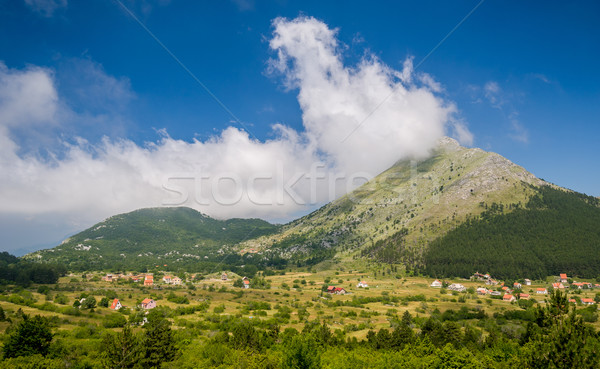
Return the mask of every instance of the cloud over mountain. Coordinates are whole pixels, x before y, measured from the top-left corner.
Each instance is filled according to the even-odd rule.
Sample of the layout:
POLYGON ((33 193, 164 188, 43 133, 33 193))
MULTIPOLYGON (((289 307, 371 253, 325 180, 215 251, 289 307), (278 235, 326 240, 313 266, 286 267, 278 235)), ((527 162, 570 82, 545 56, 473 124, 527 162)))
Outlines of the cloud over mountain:
POLYGON ((90 62, 77 70, 89 85, 86 90, 98 96, 90 108, 76 109, 66 97, 58 94, 54 71, 34 66, 19 70, 0 65, 0 215, 12 214, 28 218, 54 215, 64 218, 64 225, 82 227, 112 214, 142 207, 169 205, 188 205, 216 217, 260 217, 270 219, 285 219, 347 191, 366 179, 373 177, 401 158, 426 156, 439 138, 446 134, 452 134, 470 143, 472 136, 466 127, 455 117, 456 107, 438 94, 443 89, 431 76, 413 71, 411 58, 406 59, 402 70, 394 70, 372 55, 367 55, 356 65, 346 66, 336 30, 315 18, 301 17, 292 20, 278 18, 273 21, 273 35, 269 44, 275 55, 269 63, 269 72, 281 76, 289 89, 298 92, 304 130, 298 131, 281 124, 273 124, 274 139, 262 141, 255 139, 247 132, 231 127, 204 141, 172 139, 164 129, 156 142, 140 144, 126 138, 104 138, 98 142, 88 141, 81 132, 70 138, 64 128, 79 120, 86 121, 118 121, 124 117, 109 108, 120 97, 135 97, 128 80, 107 75, 98 64, 90 62), (60 138, 60 155, 49 148, 44 156, 29 150, 23 132, 33 133, 39 129, 60 138))

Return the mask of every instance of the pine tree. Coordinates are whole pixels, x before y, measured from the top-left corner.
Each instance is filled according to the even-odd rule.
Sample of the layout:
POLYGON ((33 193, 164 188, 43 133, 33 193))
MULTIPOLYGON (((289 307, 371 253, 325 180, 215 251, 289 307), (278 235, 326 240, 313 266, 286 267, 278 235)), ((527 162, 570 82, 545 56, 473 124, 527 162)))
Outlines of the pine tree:
POLYGON ((103 342, 104 357, 103 363, 106 368, 133 368, 139 362, 141 351, 140 340, 132 331, 130 326, 126 325, 120 333, 114 334, 109 334, 104 337, 103 342))
POLYGON ((48 319, 37 315, 31 319, 28 315, 23 315, 23 321, 19 324, 14 332, 9 336, 8 341, 4 346, 4 358, 8 358, 38 354, 45 356, 48 352, 49 347, 53 337, 49 325, 48 319))
POLYGON ((176 358, 178 351, 174 343, 173 332, 170 327, 170 322, 164 317, 160 311, 154 310, 148 316, 148 323, 144 326, 146 333, 143 343, 145 350, 144 355, 141 361, 144 368, 156 368, 160 367, 161 363, 173 361, 176 358))

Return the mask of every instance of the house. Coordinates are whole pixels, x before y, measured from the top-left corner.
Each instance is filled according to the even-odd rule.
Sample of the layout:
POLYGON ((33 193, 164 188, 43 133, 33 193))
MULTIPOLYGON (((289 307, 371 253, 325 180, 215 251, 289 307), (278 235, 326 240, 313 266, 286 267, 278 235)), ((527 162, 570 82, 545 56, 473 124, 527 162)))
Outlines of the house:
POLYGON ((181 285, 182 283, 182 279, 176 276, 172 278, 172 284, 175 285, 181 285))
POLYGON ((591 305, 595 304, 595 301, 593 299, 589 298, 582 298, 581 301, 582 304, 587 305, 591 305))
POLYGON ((156 303, 153 299, 147 298, 141 302, 141 308, 146 309, 152 309, 156 307, 156 303))
POLYGON ((559 282, 564 283, 568 283, 568 281, 567 274, 565 273, 561 273, 559 277, 559 282))
POLYGON ((554 289, 564 289, 565 287, 562 283, 558 282, 559 283, 552 283, 553 290, 554 289))
POLYGON ((454 283, 447 288, 450 290, 455 291, 462 292, 466 291, 466 286, 465 288, 462 284, 454 283))
POLYGON ((594 284, 594 286, 592 287, 596 288, 600 288, 600 284, 594 284))
POLYGON ((502 294, 501 292, 497 291, 491 291, 490 294, 492 296, 501 296, 502 294))
POLYGON ((345 289, 340 287, 336 287, 334 293, 339 295, 343 295, 346 294, 346 290, 345 289))
POLYGON ((524 284, 528 286, 532 285, 531 284, 531 280, 529 279, 524 279, 524 284))
POLYGON ((361 281, 357 284, 357 288, 365 288, 369 287, 366 281, 361 281))
POLYGON ((250 281, 248 279, 244 279, 246 280, 243 280, 243 285, 245 289, 249 289, 250 287, 250 281))
POLYGON ((111 307, 110 305, 110 309, 114 310, 118 310, 122 308, 123 307, 119 300, 115 298, 113 301, 111 307))
POLYGON ((503 297, 503 301, 505 301, 512 302, 516 300, 516 299, 513 295, 509 294, 505 294, 503 297))
POLYGON ((342 294, 340 295, 346 294, 346 290, 344 288, 332 286, 328 286, 326 292, 333 294, 342 294))
POLYGON ((513 288, 516 289, 521 289, 522 287, 521 283, 516 282, 513 284, 513 288))
POLYGON ((519 295, 519 299, 529 299, 530 297, 530 295, 525 293, 520 293, 519 295))
POLYGON ((537 288, 536 290, 536 294, 542 294, 546 295, 547 293, 547 289, 545 288, 537 288))
POLYGON ((569 301, 568 299, 569 303, 576 303, 576 300, 574 299, 569 299, 569 301))
POLYGON ((113 281, 113 278, 112 274, 107 274, 106 276, 102 277, 102 281, 111 282, 113 281))
POLYGON ((132 276, 131 278, 134 283, 137 283, 142 279, 138 276, 132 276))
POLYGON ((442 286, 442 282, 440 282, 440 281, 436 279, 436 280, 431 283, 430 287, 437 288, 441 288, 442 286))
POLYGON ((227 281, 228 279, 227 275, 226 273, 222 273, 221 278, 222 281, 227 281))
POLYGON ((508 292, 509 288, 507 286, 503 286, 501 289, 506 292, 508 292))
POLYGON ((582 289, 584 287, 584 283, 579 282, 575 282, 570 285, 577 287, 578 289, 582 289))
POLYGON ((489 291, 485 288, 477 288, 477 290, 476 291, 478 295, 487 295, 489 291))
POLYGON ((172 277, 168 275, 165 275, 162 279, 164 283, 169 284, 173 283, 172 282, 172 277))
POLYGON ((144 286, 152 286, 153 284, 153 275, 146 275, 144 281, 144 286))

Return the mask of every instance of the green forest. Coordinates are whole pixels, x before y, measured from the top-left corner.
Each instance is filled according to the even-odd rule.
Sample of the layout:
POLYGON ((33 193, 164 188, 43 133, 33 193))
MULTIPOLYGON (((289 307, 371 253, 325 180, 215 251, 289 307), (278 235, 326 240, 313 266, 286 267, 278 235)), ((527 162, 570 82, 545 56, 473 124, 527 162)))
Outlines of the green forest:
POLYGON ((430 276, 441 277, 449 276, 468 277, 475 271, 491 274, 500 278, 541 278, 562 273, 581 278, 597 278, 600 270, 600 211, 599 202, 597 198, 544 186, 538 189, 538 193, 523 207, 518 206, 510 212, 505 212, 504 207, 493 204, 479 217, 467 221, 429 245, 425 255, 423 272, 430 276))

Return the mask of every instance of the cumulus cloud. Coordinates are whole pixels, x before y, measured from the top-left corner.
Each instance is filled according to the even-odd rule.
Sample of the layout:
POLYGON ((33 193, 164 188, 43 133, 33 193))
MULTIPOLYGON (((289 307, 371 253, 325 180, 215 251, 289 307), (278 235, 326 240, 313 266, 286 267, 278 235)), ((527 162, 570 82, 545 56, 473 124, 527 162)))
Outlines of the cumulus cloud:
MULTIPOLYGON (((20 143, 12 134, 17 125, 54 124, 63 117, 68 120, 89 119, 90 111, 83 113, 60 100, 65 98, 57 93, 51 70, 34 67, 18 70, 0 66, 0 213, 32 217, 54 214, 65 219, 65 224, 90 225, 104 217, 142 207, 170 205, 188 205, 216 217, 260 217, 268 219, 287 219, 344 193, 386 169, 399 159, 426 157, 439 138, 449 133, 468 143, 472 142, 472 136, 465 124, 455 117, 456 106, 437 95, 442 87, 430 76, 413 72, 411 57, 406 59, 401 70, 394 70, 370 54, 353 67, 344 64, 336 36, 338 31, 313 18, 302 17, 292 20, 278 18, 273 23, 273 36, 269 44, 275 56, 270 61, 270 71, 283 79, 288 88, 297 92, 303 115, 304 131, 297 131, 281 124, 273 124, 273 139, 262 141, 251 138, 247 132, 231 127, 207 140, 184 141, 171 138, 164 130, 157 141, 141 145, 124 138, 104 138, 99 143, 89 142, 82 135, 61 141, 64 154, 40 156, 18 154, 20 143)), ((134 98, 128 80, 108 76, 98 64, 85 62, 80 65, 83 85, 90 85, 89 91, 109 91, 100 103, 89 102, 93 114, 100 114, 101 106, 108 104, 115 98, 134 98)))

